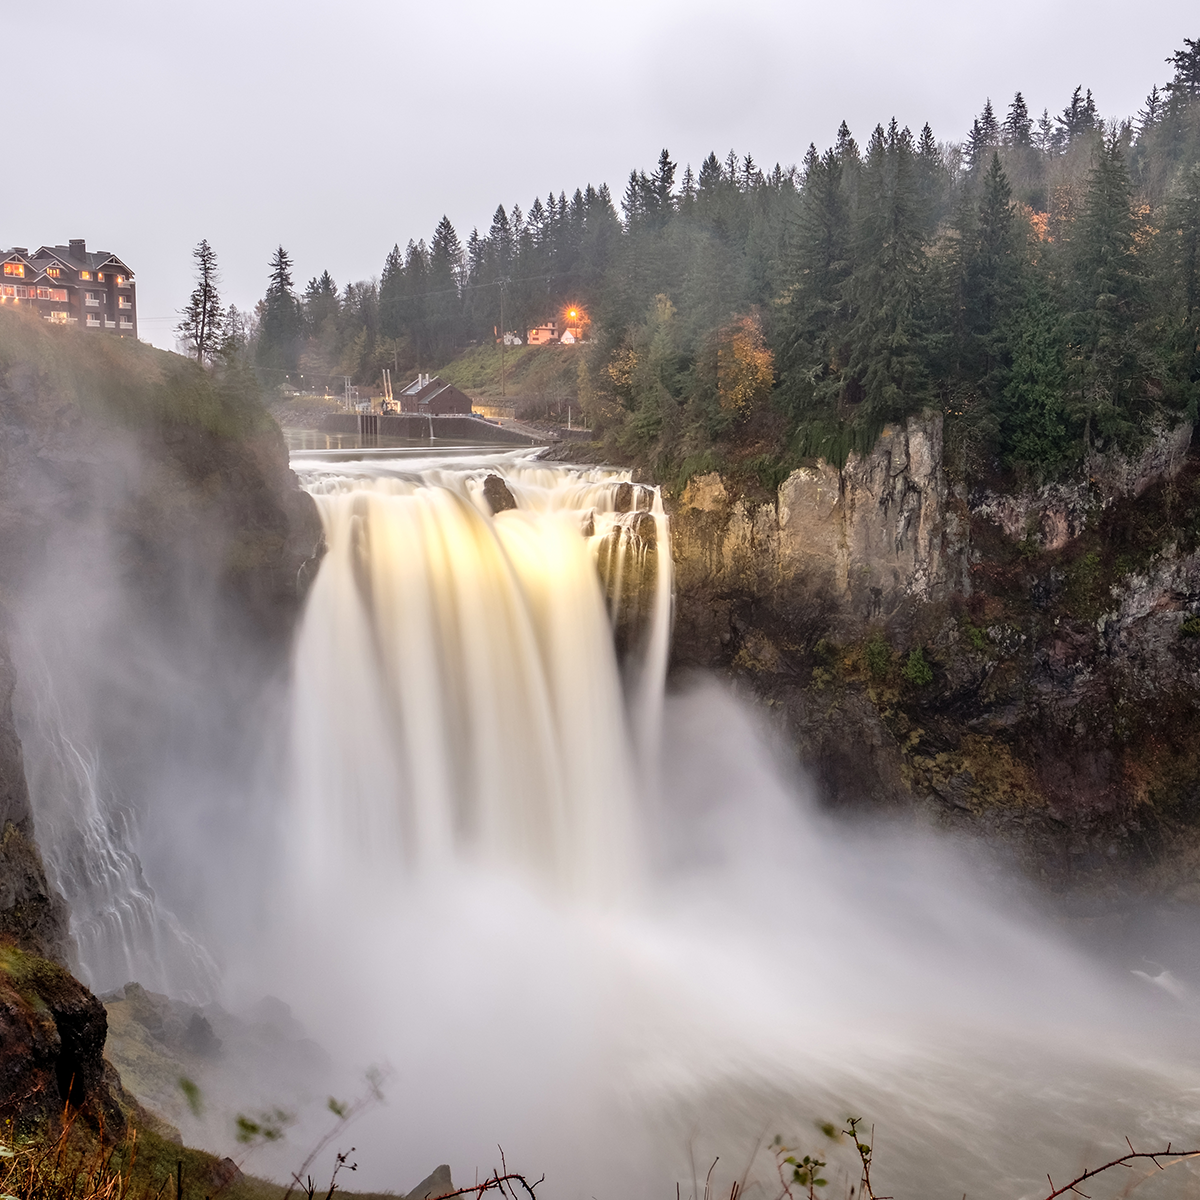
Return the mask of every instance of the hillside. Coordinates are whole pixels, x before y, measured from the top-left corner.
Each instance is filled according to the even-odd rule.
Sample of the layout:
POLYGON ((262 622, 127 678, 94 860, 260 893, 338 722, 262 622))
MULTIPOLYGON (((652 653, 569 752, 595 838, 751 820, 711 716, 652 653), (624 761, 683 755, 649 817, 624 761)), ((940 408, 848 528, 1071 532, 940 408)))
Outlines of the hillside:
POLYGON ((567 406, 573 407, 577 421, 579 417, 579 369, 587 351, 583 345, 511 346, 502 348, 491 343, 469 348, 435 372, 484 406, 511 405, 517 416, 529 419, 554 419, 560 415, 565 423, 567 406))

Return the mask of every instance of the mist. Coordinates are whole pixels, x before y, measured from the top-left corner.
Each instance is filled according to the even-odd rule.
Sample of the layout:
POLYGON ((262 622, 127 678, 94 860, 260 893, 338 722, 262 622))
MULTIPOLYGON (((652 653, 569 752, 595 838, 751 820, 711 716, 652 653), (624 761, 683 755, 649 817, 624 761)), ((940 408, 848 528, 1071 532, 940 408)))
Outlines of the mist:
MULTIPOLYGON (((68 892, 85 976, 103 990, 131 972, 166 992, 242 1016, 245 1029, 299 1023, 287 1042, 246 1034, 205 1077, 208 1114, 181 1122, 190 1139, 242 1159, 245 1169, 285 1179, 331 1122, 324 1097, 360 1095, 367 1070, 381 1070, 383 1096, 312 1167, 327 1174, 335 1150, 356 1146, 356 1189, 405 1190, 445 1161, 460 1185, 506 1161, 560 1196, 697 1194, 713 1160, 712 1186, 773 1196, 771 1138, 825 1153, 849 1181, 846 1147, 825 1142, 815 1123, 861 1116, 875 1128, 877 1188, 895 1195, 1036 1195, 1045 1171, 1066 1179, 1093 1151, 1200 1136, 1193 1103, 1200 1065, 1188 1050, 1197 1014, 1182 947, 1168 948, 1180 986, 1166 990, 1131 946, 1100 959, 1064 931, 1060 916, 989 853, 904 821, 849 821, 821 812, 804 778, 748 701, 704 675, 676 681, 661 711, 661 736, 637 738, 645 663, 621 684, 604 597, 584 551, 592 538, 622 549, 623 578, 657 587, 670 567, 666 541, 638 543, 639 513, 616 512, 618 474, 541 467, 522 454, 358 466, 296 463, 324 509, 329 549, 309 599, 288 680, 251 668, 221 621, 221 600, 193 579, 157 630, 112 560, 111 499, 51 538, 23 594, 19 709, 39 830, 55 880, 68 892), (273 1107, 296 1118, 284 1142, 247 1153, 235 1140, 233 1114, 273 1107), (80 815, 98 814, 108 858, 126 866, 97 900, 95 861, 77 853, 80 815), (481 485, 500 473, 518 508, 493 514, 481 485), (567 638, 534 616, 551 600, 572 614, 567 638), (438 761, 459 779, 442 793, 428 780, 438 761), (97 910, 124 939, 88 935, 97 910), (424 570, 441 603, 417 605, 424 570), (90 770, 65 772, 64 747, 90 770), (587 772, 554 777, 583 754, 587 772), (660 574, 634 571, 656 554, 660 574)), ((1178 1167, 1158 1194, 1184 1194, 1193 1177, 1178 1167)))

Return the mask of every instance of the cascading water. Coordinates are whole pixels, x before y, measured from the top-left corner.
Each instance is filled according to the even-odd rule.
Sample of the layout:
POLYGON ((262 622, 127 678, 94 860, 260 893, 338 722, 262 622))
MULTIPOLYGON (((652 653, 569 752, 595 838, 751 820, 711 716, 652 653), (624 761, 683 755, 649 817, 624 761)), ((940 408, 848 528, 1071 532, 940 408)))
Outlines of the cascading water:
POLYGON ((662 504, 656 492, 609 472, 570 473, 508 461, 501 480, 494 464, 465 469, 404 467, 366 477, 341 470, 301 469, 321 507, 329 550, 311 597, 297 654, 295 730, 297 807, 290 822, 314 871, 333 854, 362 869, 433 871, 455 857, 506 863, 548 880, 558 889, 594 896, 621 892, 636 870, 635 795, 639 768, 632 745, 656 745, 670 618, 670 562, 662 504), (630 728, 609 622, 627 646, 630 728))
POLYGON ((170 992, 192 1002, 206 1002, 215 993, 220 973, 208 952, 156 898, 134 850, 134 815, 106 785, 97 753, 71 731, 73 723, 57 697, 52 673, 31 648, 26 646, 21 729, 27 780, 37 817, 38 840, 51 883, 68 902, 79 975, 98 993, 105 993, 134 979, 153 991, 170 992))
MULTIPOLYGON (((1093 1144, 1129 1134, 1163 1141, 1200 1132, 1186 1096, 1200 1084, 1195 1064, 1164 1047, 1192 1022, 1191 1010, 1168 1011, 1092 964, 972 874, 972 862, 950 846, 898 829, 853 830, 827 822, 797 798, 744 709, 709 685, 662 702, 672 586, 667 524, 658 495, 615 472, 558 469, 515 455, 471 459, 293 463, 321 507, 329 544, 299 635, 294 689, 293 768, 275 920, 237 982, 272 981, 343 1064, 391 1061, 397 1094, 355 1134, 366 1183, 397 1188, 445 1160, 459 1172, 490 1165, 497 1140, 513 1160, 550 1173, 554 1196, 667 1196, 678 1179, 697 1197, 712 1156, 724 1156, 712 1180, 725 1194, 765 1135, 805 1136, 815 1120, 857 1111, 880 1125, 877 1179, 900 1196, 1036 1194, 1043 1169, 1067 1176, 1093 1144)), ((770 1158, 748 1169, 770 1181, 770 1158)))

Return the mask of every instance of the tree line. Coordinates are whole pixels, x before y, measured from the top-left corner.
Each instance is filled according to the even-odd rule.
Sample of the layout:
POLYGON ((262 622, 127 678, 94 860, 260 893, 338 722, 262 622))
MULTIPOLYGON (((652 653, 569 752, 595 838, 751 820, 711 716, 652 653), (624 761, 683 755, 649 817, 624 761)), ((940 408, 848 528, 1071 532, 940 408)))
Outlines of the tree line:
POLYGON ((290 257, 281 246, 273 256, 268 291, 254 314, 227 313, 204 326, 214 346, 193 347, 199 355, 240 354, 266 373, 346 374, 369 384, 383 368, 436 370, 466 347, 558 317, 568 302, 588 309, 591 337, 579 348, 579 400, 608 448, 670 471, 730 456, 754 462, 766 477, 816 453, 840 461, 849 450, 872 443, 883 423, 932 406, 946 413, 948 440, 965 470, 996 465, 1042 479, 1068 469, 1094 448, 1135 445, 1155 423, 1196 415, 1200 394, 1200 40, 1187 40, 1166 60, 1172 72, 1131 119, 1104 118, 1090 89, 1078 86, 1058 114, 1034 114, 1020 91, 999 112, 989 99, 961 142, 938 140, 927 124, 916 134, 892 120, 859 142, 844 122, 825 152, 811 145, 798 167, 763 169, 748 156, 710 154, 694 172, 663 151, 653 169, 632 171, 617 202, 603 184, 497 209, 487 231, 473 230, 464 244, 446 216, 430 237, 391 248, 378 279, 338 287, 327 271, 296 292, 290 257))

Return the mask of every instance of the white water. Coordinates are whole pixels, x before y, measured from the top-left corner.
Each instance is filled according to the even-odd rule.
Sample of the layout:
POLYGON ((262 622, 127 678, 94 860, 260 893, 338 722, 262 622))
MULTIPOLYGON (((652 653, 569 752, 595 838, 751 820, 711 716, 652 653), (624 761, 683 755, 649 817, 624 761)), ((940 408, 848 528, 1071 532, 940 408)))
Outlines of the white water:
MULTIPOLYGON (((344 1065, 389 1061, 395 1072, 391 1101, 354 1132, 363 1186, 406 1188, 443 1160, 461 1183, 496 1165, 498 1141, 513 1165, 550 1176, 546 1195, 647 1197, 698 1192, 713 1156, 723 1156, 712 1179, 724 1194, 749 1161, 761 1195, 770 1194, 771 1162, 754 1148, 777 1133, 819 1150, 813 1122, 858 1113, 878 1125, 877 1185, 902 1197, 1042 1195, 1047 1170, 1059 1181, 1122 1141, 1197 1140, 1200 1075, 1194 1053, 1195 1011, 1106 974, 978 876, 979 865, 946 844, 893 827, 855 831, 826 821, 780 771, 747 709, 708 683, 660 705, 671 595, 664 520, 655 500, 660 555, 650 633, 621 683, 595 561, 618 477, 561 470, 503 456, 463 463, 294 464, 321 505, 330 547, 309 601, 296 656, 293 796, 285 817, 285 867, 271 939, 240 983, 268 977, 344 1065), (519 507, 492 517, 480 488, 490 470, 504 475, 519 507)), ((1160 1196, 1191 1185, 1186 1166, 1161 1183, 1160 1196)))
MULTIPOLYGON (((173 869, 207 884, 209 945, 223 964, 226 999, 282 995, 341 1067, 340 1096, 368 1063, 390 1063, 389 1100, 346 1136, 361 1166, 353 1186, 404 1191, 445 1160, 460 1184, 498 1164, 497 1142, 513 1167, 549 1176, 540 1196, 638 1199, 701 1194, 710 1162, 718 1194, 747 1168, 757 1196, 777 1195, 770 1158, 754 1148, 777 1133, 819 1151, 814 1121, 858 1113, 877 1126, 877 1190, 901 1199, 1044 1196, 1046 1171, 1058 1181, 1133 1142, 1200 1141, 1200 1074, 1194 998, 1092 962, 1024 907, 992 866, 941 839, 885 824, 856 827, 824 818, 777 759, 751 708, 708 680, 663 699, 672 589, 666 522, 656 495, 635 493, 643 514, 613 512, 622 475, 541 466, 522 454, 294 462, 322 509, 330 545, 308 602, 295 653, 289 779, 268 776, 260 796, 202 795, 204 779, 169 770, 139 828, 106 781, 81 703, 105 691, 92 685, 66 704, 72 652, 97 642, 84 628, 43 679, 29 647, 22 662, 22 729, 40 837, 52 874, 71 898, 84 968, 100 988, 134 977, 153 989, 202 992, 208 961, 147 885, 135 851, 160 894, 173 869), (503 475, 519 507, 493 516, 481 490, 489 472, 503 475)), ((276 1079, 237 1080, 224 1089, 246 1108, 302 1104, 276 1079)), ((286 1178, 311 1145, 312 1117, 281 1146, 246 1163, 286 1178)), ((1178 1167, 1137 1194, 1182 1196, 1197 1180, 1178 1167)), ((47 608, 42 641, 76 625, 47 608)), ((835 1164, 829 1194, 845 1195, 835 1164)))

